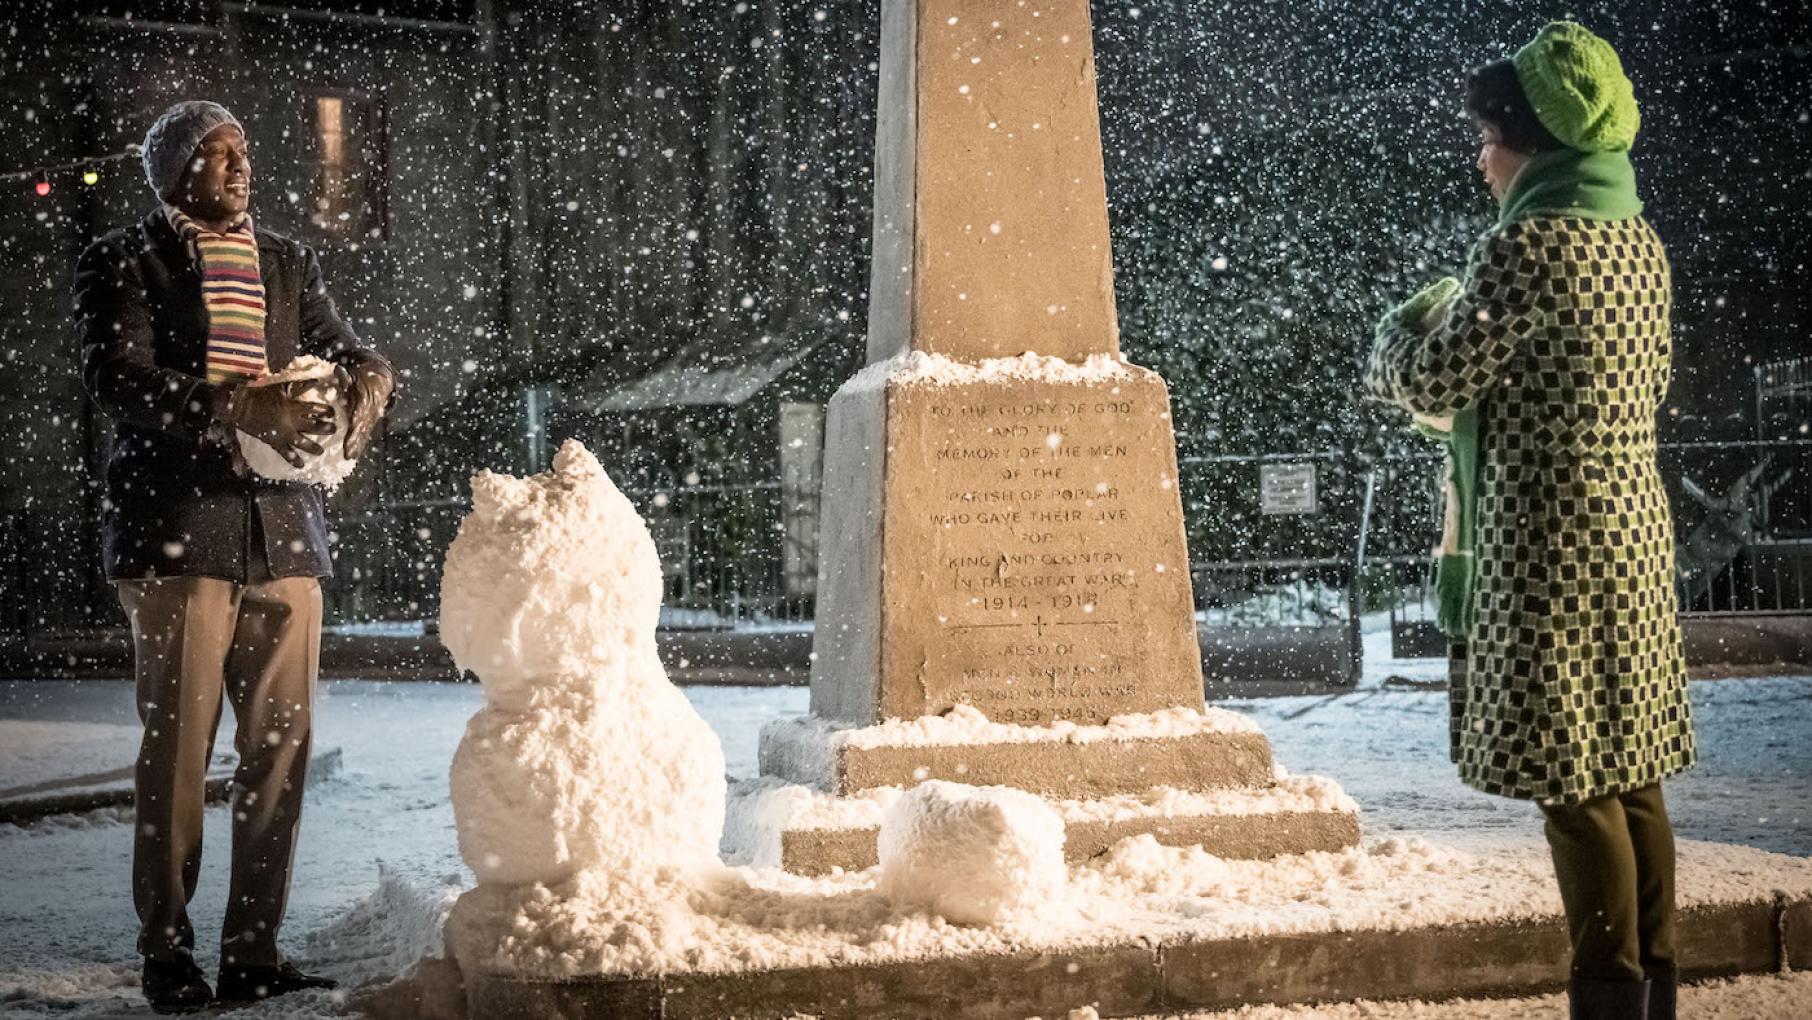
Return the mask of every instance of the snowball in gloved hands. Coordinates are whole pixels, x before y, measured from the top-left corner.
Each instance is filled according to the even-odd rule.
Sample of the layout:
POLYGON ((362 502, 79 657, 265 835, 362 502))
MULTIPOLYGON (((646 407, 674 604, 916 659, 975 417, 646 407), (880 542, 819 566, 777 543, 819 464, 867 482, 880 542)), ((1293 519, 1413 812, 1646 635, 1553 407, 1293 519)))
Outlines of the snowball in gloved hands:
POLYGON ((236 430, 237 444, 247 466, 259 476, 274 480, 322 484, 330 490, 337 487, 350 474, 354 463, 343 455, 343 439, 350 426, 344 389, 336 383, 332 364, 312 356, 300 356, 280 372, 247 385, 245 389, 281 389, 292 402, 326 406, 325 432, 311 414, 310 436, 319 436, 318 443, 312 437, 283 452, 241 427, 236 430))

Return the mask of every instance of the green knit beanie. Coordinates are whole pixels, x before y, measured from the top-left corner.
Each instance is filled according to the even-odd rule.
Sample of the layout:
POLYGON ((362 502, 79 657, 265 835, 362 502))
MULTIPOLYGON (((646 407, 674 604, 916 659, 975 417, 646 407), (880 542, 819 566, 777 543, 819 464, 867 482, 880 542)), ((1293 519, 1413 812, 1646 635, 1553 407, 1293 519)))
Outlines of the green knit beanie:
POLYGON ((1588 152, 1629 150, 1640 126, 1640 117, 1632 86, 1613 47, 1577 22, 1558 21, 1547 24, 1532 41, 1512 56, 1517 77, 1540 122, 1566 147, 1588 152))

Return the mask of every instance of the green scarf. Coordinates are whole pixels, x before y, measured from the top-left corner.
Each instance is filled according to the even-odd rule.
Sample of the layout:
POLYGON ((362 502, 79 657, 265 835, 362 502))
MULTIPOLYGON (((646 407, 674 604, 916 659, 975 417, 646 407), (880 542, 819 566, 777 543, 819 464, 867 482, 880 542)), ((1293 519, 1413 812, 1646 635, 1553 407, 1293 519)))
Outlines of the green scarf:
POLYGON ((1626 151, 1585 153, 1568 148, 1538 153, 1523 166, 1501 204, 1498 226, 1537 217, 1571 217, 1602 221, 1626 219, 1640 215, 1644 206, 1637 196, 1633 168, 1626 151))
POLYGON ((1475 529, 1479 442, 1479 416, 1476 409, 1466 409, 1439 423, 1417 415, 1414 427, 1425 436, 1447 444, 1446 511, 1441 548, 1436 553, 1433 582, 1437 628, 1448 637, 1465 637, 1471 626, 1475 568, 1475 529))
MULTIPOLYGON (((1643 206, 1636 193, 1634 171, 1626 151, 1586 152, 1561 148, 1537 154, 1523 166, 1501 204, 1497 227, 1536 217, 1568 217, 1606 221, 1640 216, 1643 206)), ((1454 414, 1450 430, 1441 433, 1420 425, 1424 434, 1445 439, 1449 450, 1449 499, 1457 502, 1456 549, 1445 544, 1435 564, 1434 588, 1438 628, 1449 637, 1465 637, 1471 630, 1476 569, 1475 536, 1481 422, 1476 404, 1454 414)))

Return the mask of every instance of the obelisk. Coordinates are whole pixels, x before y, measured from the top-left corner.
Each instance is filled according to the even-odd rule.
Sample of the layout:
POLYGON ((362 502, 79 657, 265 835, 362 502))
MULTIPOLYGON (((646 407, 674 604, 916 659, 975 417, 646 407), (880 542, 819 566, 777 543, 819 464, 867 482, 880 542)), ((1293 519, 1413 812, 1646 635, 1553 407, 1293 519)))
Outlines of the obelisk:
POLYGON ((1120 362, 1088 7, 1084 1, 901 0, 883 4, 868 376, 914 351, 950 361, 958 379, 919 386, 906 368, 838 393, 829 410, 812 708, 816 715, 859 723, 937 713, 963 703, 1003 722, 1102 721, 1115 714, 1204 704, 1167 391, 1158 375, 1120 362), (984 368, 1029 352, 1069 363, 1054 370, 984 368))
POLYGON ((1017 787, 1047 797, 1065 821, 1066 854, 1082 859, 1137 834, 1237 858, 1350 847, 1359 837, 1357 809, 1329 780, 1276 774, 1267 739, 1247 717, 1205 706, 1167 389, 1161 378, 1120 358, 1087 0, 884 0, 868 366, 836 393, 828 411, 811 715, 769 723, 760 734, 760 778, 738 786, 729 808, 732 856, 808 874, 873 866, 882 805, 925 779, 1017 787))

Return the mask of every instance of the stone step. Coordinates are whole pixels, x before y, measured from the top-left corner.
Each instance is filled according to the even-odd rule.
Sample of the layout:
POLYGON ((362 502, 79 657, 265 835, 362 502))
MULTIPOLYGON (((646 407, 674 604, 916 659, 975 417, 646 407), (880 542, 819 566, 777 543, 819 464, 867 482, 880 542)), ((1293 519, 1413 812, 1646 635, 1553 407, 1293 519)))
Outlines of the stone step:
MULTIPOLYGON (((1564 924, 1558 916, 1382 930, 1321 931, 1224 939, 1167 938, 1009 953, 957 953, 925 959, 849 965, 828 960, 821 964, 736 972, 540 979, 466 969, 467 1016, 489 1020, 556 1020, 581 1016, 639 1020, 701 1020, 731 1016, 752 1020, 810 1015, 826 1020, 997 1020, 1066 1015, 1072 1008, 1091 1003, 1103 1018, 1233 1007, 1247 1004, 1504 997, 1552 992, 1564 987, 1568 949, 1564 924)), ((1689 981, 1812 967, 1812 900, 1760 898, 1684 907, 1678 920, 1681 972, 1689 981)))
MULTIPOLYGON (((1202 846, 1209 854, 1228 859, 1256 860, 1315 851, 1335 851, 1357 845, 1361 833, 1357 806, 1330 780, 1308 776, 1282 778, 1269 787, 1189 792, 1163 788, 1093 800, 1058 800, 1051 803, 1065 821, 1065 854, 1070 861, 1088 860, 1127 837, 1148 834, 1167 846, 1202 846)), ((841 798, 769 779, 742 784, 732 790, 725 852, 729 858, 809 876, 866 869, 878 864, 877 843, 882 817, 902 789, 871 790, 864 796, 841 798)))
POLYGON ((928 779, 1014 787, 1048 797, 1075 798, 1103 797, 1160 787, 1201 790, 1267 786, 1275 771, 1268 739, 1249 719, 1231 711, 1211 709, 1125 716, 1126 724, 1023 726, 988 722, 975 713, 954 712, 947 716, 849 729, 808 716, 769 723, 760 734, 759 761, 761 773, 844 796, 882 787, 909 787, 928 779))

